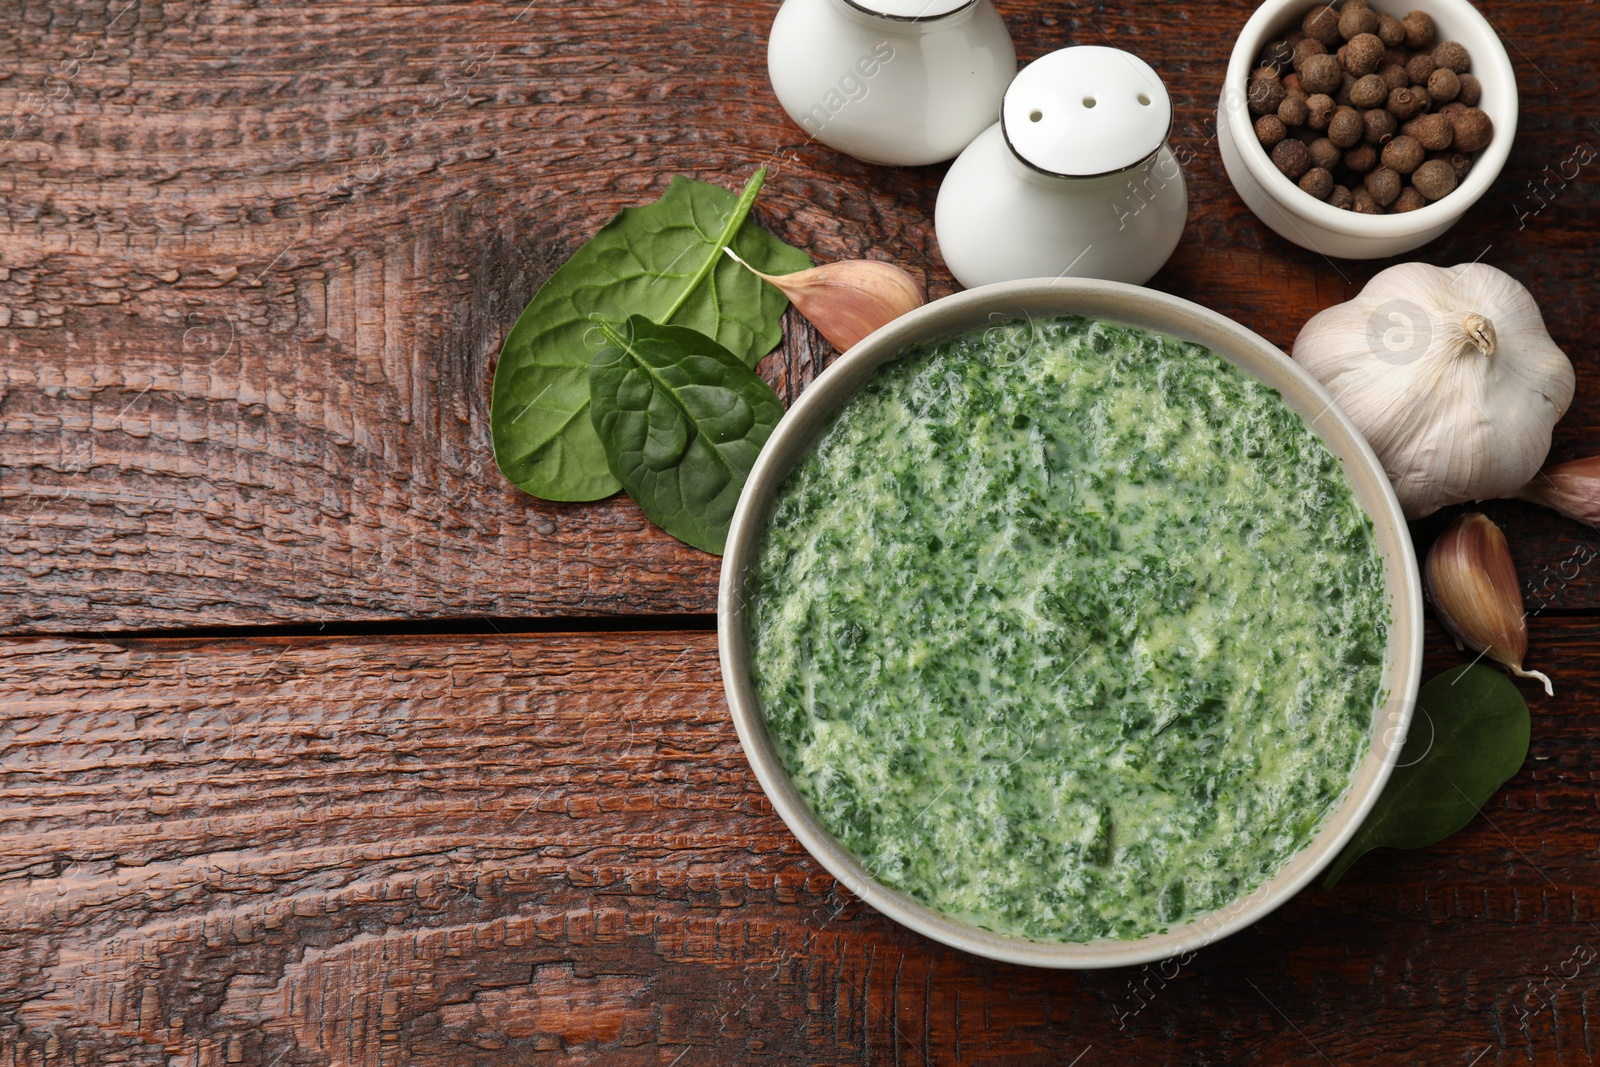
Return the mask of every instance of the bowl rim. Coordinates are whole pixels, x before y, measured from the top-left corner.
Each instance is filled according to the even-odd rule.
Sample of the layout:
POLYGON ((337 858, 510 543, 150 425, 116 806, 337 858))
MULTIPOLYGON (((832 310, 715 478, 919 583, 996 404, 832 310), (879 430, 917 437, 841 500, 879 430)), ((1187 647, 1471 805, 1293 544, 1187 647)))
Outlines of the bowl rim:
POLYGON ((1052 968, 1095 968, 1148 963, 1197 949, 1255 922, 1299 892, 1342 850, 1378 797, 1405 739, 1420 678, 1422 646, 1421 580, 1406 521, 1383 468, 1355 426, 1309 373, 1264 339, 1215 311, 1169 294, 1123 283, 1058 277, 996 283, 935 300, 881 328, 833 362, 795 401, 757 459, 738 502, 723 558, 718 596, 718 647, 725 692, 741 746, 773 808, 812 856, 857 897, 904 926, 949 946, 1004 962, 1052 968), (1251 894, 1159 934, 1126 940, 1041 942, 981 929, 940 913, 881 883, 823 827, 794 786, 769 736, 751 676, 745 576, 754 560, 778 488, 834 412, 851 398, 876 367, 896 357, 914 343, 1029 316, 1071 314, 1125 323, 1205 345, 1240 369, 1278 389, 1334 452, 1373 523, 1375 540, 1384 559, 1392 619, 1383 708, 1375 713, 1369 753, 1353 773, 1344 798, 1312 840, 1251 894))
POLYGON ((1235 129, 1239 155, 1252 176, 1282 209, 1333 232, 1361 238, 1397 238, 1415 235, 1437 227, 1447 227, 1469 210, 1489 189, 1503 168, 1515 137, 1519 112, 1519 94, 1509 56, 1495 29, 1469 0, 1407 0, 1407 10, 1420 9, 1436 17, 1445 10, 1451 22, 1462 21, 1490 47, 1469 46, 1474 70, 1485 92, 1478 106, 1490 114, 1496 125, 1496 137, 1477 155, 1467 179, 1446 197, 1402 215, 1361 215, 1315 199, 1277 169, 1255 135, 1244 86, 1265 43, 1274 32, 1284 32, 1285 19, 1313 5, 1307 0, 1265 0, 1246 21, 1231 52, 1219 103, 1226 123, 1235 129))

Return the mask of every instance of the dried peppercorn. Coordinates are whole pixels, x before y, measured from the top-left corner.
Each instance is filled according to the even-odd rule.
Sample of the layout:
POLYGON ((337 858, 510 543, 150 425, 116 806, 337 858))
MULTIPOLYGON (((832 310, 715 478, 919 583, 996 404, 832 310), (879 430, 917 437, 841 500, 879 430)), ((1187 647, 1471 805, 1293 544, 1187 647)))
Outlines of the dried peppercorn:
POLYGON ((1305 144, 1295 138, 1286 138, 1275 146, 1271 152, 1272 161, 1279 171, 1289 178, 1297 180, 1311 167, 1309 151, 1305 144))
POLYGON ((1365 130, 1364 123, 1359 113, 1352 107, 1340 107, 1330 119, 1327 134, 1329 140, 1336 146, 1342 149, 1352 148, 1362 140, 1365 130))
POLYGON ((1339 30, 1339 14, 1329 6, 1323 5, 1309 9, 1302 22, 1301 29, 1305 37, 1316 40, 1328 47, 1334 47, 1342 39, 1339 30))
POLYGON ((1250 111, 1256 115, 1274 114, 1285 97, 1286 93, 1277 75, 1270 67, 1259 68, 1252 74, 1248 88, 1247 103, 1250 111))
POLYGON ((1437 67, 1446 68, 1459 75, 1470 70, 1471 62, 1470 55, 1465 47, 1458 42, 1446 41, 1437 45, 1432 51, 1432 60, 1437 67))
POLYGON ((1346 3, 1340 13, 1338 23, 1339 32, 1347 42, 1359 36, 1365 34, 1374 35, 1379 25, 1379 16, 1364 4, 1346 3))
POLYGON ((1412 56, 1406 64, 1405 69, 1410 85, 1425 85, 1437 66, 1429 53, 1423 52, 1412 56))
POLYGON ((1409 79, 1402 64, 1388 64, 1380 68, 1378 74, 1388 89, 1392 89, 1408 87, 1410 83, 1409 79))
POLYGON ((1438 151, 1448 148, 1452 145, 1454 136, 1453 124, 1449 116, 1443 114, 1435 113, 1420 116, 1405 125, 1403 132, 1416 139, 1423 148, 1432 151, 1438 151))
POLYGON ((1427 13, 1420 11, 1411 11, 1400 20, 1405 34, 1404 44, 1408 49, 1417 50, 1426 49, 1432 45, 1436 31, 1434 21, 1427 13))
POLYGON ((1258 60, 1257 67, 1270 67, 1281 73, 1291 68, 1293 61, 1293 49, 1286 40, 1281 39, 1269 43, 1263 50, 1258 60))
POLYGON ((1350 93, 1353 106, 1364 109, 1379 107, 1385 102, 1389 91, 1382 78, 1376 74, 1367 74, 1357 80, 1350 93))
POLYGON ((1386 207, 1397 198, 1403 183, 1400 174, 1391 168, 1381 166, 1366 175, 1362 184, 1379 205, 1386 207))
POLYGON ((1349 73, 1358 77, 1371 73, 1377 70, 1383 60, 1385 51, 1381 41, 1372 33, 1364 33, 1350 40, 1346 47, 1346 68, 1349 73))
POLYGON ((1302 87, 1310 94, 1330 94, 1338 90, 1342 84, 1344 72, 1335 56, 1325 54, 1308 56, 1298 69, 1302 87))
POLYGON ((1335 184, 1326 202, 1337 208, 1348 210, 1352 207, 1353 201, 1351 190, 1347 186, 1335 184))
POLYGON ((1312 167, 1305 172, 1298 181, 1299 188, 1320 200, 1324 200, 1330 194, 1334 184, 1333 178, 1330 171, 1321 167, 1312 167))
POLYGON ((1287 92, 1285 98, 1278 108, 1277 116, 1286 126, 1293 127, 1305 125, 1309 116, 1309 110, 1307 104, 1307 98, 1303 93, 1287 92))
POLYGON ((1363 186, 1357 186, 1352 191, 1352 205, 1351 210, 1363 214, 1385 214, 1384 208, 1378 204, 1370 192, 1363 186))
POLYGON ((1489 144, 1493 136, 1493 123, 1487 113, 1475 107, 1468 107, 1449 116, 1454 135, 1453 146, 1461 152, 1470 153, 1480 150, 1489 144))
POLYGON ((1263 147, 1270 149, 1285 139, 1287 135, 1287 126, 1275 115, 1263 115, 1257 119, 1254 125, 1255 134, 1263 147))
POLYGON ((1401 122, 1411 119, 1423 110, 1423 98, 1415 88, 1399 88, 1391 91, 1387 99, 1386 106, 1401 122))
POLYGON ((1466 106, 1471 107, 1477 106, 1481 98, 1481 84, 1476 76, 1467 73, 1458 75, 1460 89, 1456 99, 1466 106))
POLYGON ((1383 166, 1402 175, 1410 174, 1421 165, 1425 157, 1425 151, 1421 143, 1414 137, 1402 135, 1391 139, 1381 150, 1380 158, 1383 166))
POLYGON ((1337 168, 1342 160, 1343 152, 1326 137, 1322 137, 1314 140, 1309 144, 1308 149, 1313 167, 1325 169, 1331 171, 1337 168))
POLYGON ((1426 87, 1432 100, 1437 103, 1449 102, 1458 95, 1460 88, 1459 76, 1450 68, 1441 66, 1434 70, 1426 82, 1426 87))
POLYGON ((1363 113, 1363 121, 1365 129, 1364 138, 1368 143, 1381 146, 1394 137, 1398 129, 1398 121, 1393 114, 1383 108, 1374 108, 1363 113))
POLYGON ((1379 12, 1378 17, 1378 24, 1375 32, 1386 48, 1396 48, 1404 45, 1405 38, 1405 31, 1400 19, 1387 13, 1379 12))
POLYGON ((1307 101, 1308 113, 1307 125, 1314 130, 1323 130, 1327 128, 1329 122, 1337 107, 1332 97, 1325 94, 1315 94, 1308 97, 1307 101))
POLYGON ((1431 201, 1437 201, 1451 192, 1457 187, 1457 176, 1450 164, 1444 160, 1435 159, 1424 162, 1412 175, 1412 186, 1423 196, 1431 201))
POLYGON ((1402 213, 1415 210, 1426 205, 1426 198, 1413 187, 1409 186, 1403 189, 1390 209, 1395 213, 1402 213))
POLYGON ((1371 171, 1377 166, 1379 158, 1379 151, 1374 145, 1363 143, 1343 152, 1343 161, 1346 168, 1358 175, 1363 175, 1371 171))
POLYGON ((1327 54, 1328 50, 1320 41, 1312 38, 1305 38, 1293 46, 1291 56, 1291 65, 1296 72, 1300 71, 1305 61, 1312 56, 1327 54))

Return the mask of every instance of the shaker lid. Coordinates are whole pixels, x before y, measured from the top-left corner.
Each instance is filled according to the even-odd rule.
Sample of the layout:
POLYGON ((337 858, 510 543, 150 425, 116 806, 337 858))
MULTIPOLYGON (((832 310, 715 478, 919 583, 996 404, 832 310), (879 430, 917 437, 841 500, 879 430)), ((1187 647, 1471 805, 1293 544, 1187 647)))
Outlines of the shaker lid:
POLYGON ((1146 62, 1127 52, 1103 46, 1075 46, 1049 53, 1022 69, 1005 92, 1001 112, 1002 127, 1008 144, 1020 160, 1037 170, 1062 177, 1088 177, 1125 170, 1153 155, 1166 142, 1172 127, 1172 102, 1160 78, 1146 62))
POLYGON ((978 0, 844 0, 848 5, 869 14, 901 21, 925 21, 944 17, 974 5, 978 0))

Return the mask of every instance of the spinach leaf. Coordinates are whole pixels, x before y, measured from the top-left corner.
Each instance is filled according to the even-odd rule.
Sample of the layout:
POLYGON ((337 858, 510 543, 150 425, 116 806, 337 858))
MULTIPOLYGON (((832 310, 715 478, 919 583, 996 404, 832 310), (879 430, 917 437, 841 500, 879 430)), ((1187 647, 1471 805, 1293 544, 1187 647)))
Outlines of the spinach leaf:
POLYGON ((1463 828, 1497 789, 1519 770, 1527 754, 1530 735, 1530 717, 1526 702, 1514 684, 1501 673, 1478 663, 1448 670, 1421 687, 1415 715, 1394 770, 1375 807, 1329 871, 1322 885, 1330 889, 1361 856, 1375 847, 1419 848, 1434 844, 1463 828))
POLYGON ((495 376, 490 420, 496 460, 506 477, 529 494, 549 500, 574 501, 600 499, 619 489, 589 415, 589 368, 597 339, 591 331, 597 322, 622 323, 630 314, 686 326, 709 335, 751 367, 781 340, 781 318, 788 302, 784 295, 723 254, 724 243, 765 273, 786 274, 812 265, 806 254, 772 237, 747 217, 767 172, 756 172, 739 197, 717 186, 677 176, 656 203, 622 210, 541 286, 506 338, 495 376))
POLYGON ((590 372, 591 417, 611 471, 652 521, 675 537, 717 555, 723 551, 734 508, 751 466, 784 412, 777 394, 733 353, 699 332, 679 326, 658 326, 640 315, 629 318, 626 337, 606 324, 598 329, 610 344, 594 356, 590 372))

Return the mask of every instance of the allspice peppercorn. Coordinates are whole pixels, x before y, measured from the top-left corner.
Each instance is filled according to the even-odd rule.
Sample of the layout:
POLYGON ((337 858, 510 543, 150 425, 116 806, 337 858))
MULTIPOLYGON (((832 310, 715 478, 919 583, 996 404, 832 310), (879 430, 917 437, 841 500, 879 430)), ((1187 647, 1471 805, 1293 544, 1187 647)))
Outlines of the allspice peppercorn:
POLYGON ((1380 147, 1386 143, 1395 135, 1398 129, 1398 121, 1391 112, 1381 108, 1374 108, 1363 113, 1363 119, 1365 130, 1364 139, 1369 143, 1380 147))
POLYGON ((1351 209, 1353 202, 1351 190, 1347 186, 1335 184, 1326 200, 1332 206, 1345 210, 1351 209))
POLYGON ((1342 159, 1343 152, 1326 137, 1322 137, 1311 142, 1308 148, 1313 168, 1320 168, 1332 171, 1338 167, 1342 159))
POLYGON ((1397 198, 1403 183, 1400 174, 1388 167, 1379 167, 1366 175, 1363 181, 1364 187, 1379 205, 1386 207, 1397 198))
POLYGON ((1411 136, 1402 135, 1392 139, 1382 148, 1380 157, 1383 166, 1402 175, 1410 174, 1418 168, 1424 160, 1425 152, 1421 143, 1411 136))
POLYGON ((1427 13, 1420 11, 1412 11, 1400 20, 1405 34, 1404 44, 1408 49, 1417 50, 1426 49, 1432 45, 1435 34, 1435 25, 1431 17, 1427 13))
POLYGON ((1332 94, 1341 87, 1344 73, 1337 59, 1331 55, 1324 54, 1309 56, 1301 65, 1298 71, 1303 89, 1309 94, 1332 94))
POLYGON ((1436 67, 1430 54, 1424 52, 1412 56, 1405 66, 1405 71, 1411 85, 1425 85, 1436 67))
POLYGON ((1363 186, 1357 186, 1352 191, 1352 205, 1351 210, 1363 214, 1385 214, 1384 208, 1378 204, 1370 192, 1363 186))
POLYGON ((1352 105, 1358 108, 1367 109, 1381 106, 1387 100, 1388 88, 1378 74, 1368 74, 1358 79, 1351 91, 1352 105))
POLYGON ((1378 165, 1379 151, 1375 146, 1367 143, 1363 143, 1344 152, 1343 161, 1346 168, 1357 174, 1365 174, 1371 171, 1378 165))
POLYGON ((1471 168, 1471 157, 1463 152, 1457 150, 1438 153, 1434 158, 1439 158, 1450 164, 1456 175, 1458 183, 1467 175, 1471 168))
POLYGON ((1347 71, 1358 78, 1376 71, 1384 56, 1384 46, 1376 35, 1368 32, 1352 37, 1346 46, 1345 66, 1347 71))
POLYGON ((1319 41, 1312 38, 1305 38, 1292 47, 1291 65, 1296 73, 1301 70, 1305 61, 1314 55, 1327 54, 1327 48, 1319 41))
POLYGON ((1337 106, 1331 97, 1325 94, 1315 94, 1308 97, 1307 101, 1308 113, 1307 125, 1314 130, 1323 130, 1327 128, 1329 121, 1334 113, 1337 106))
POLYGON ((1301 189, 1320 200, 1325 200, 1333 188, 1334 182, 1330 171, 1321 167, 1314 167, 1306 171, 1299 180, 1298 184, 1301 189))
POLYGON ((1377 72, 1387 88, 1391 90, 1398 88, 1408 87, 1410 83, 1403 64, 1386 64, 1377 72))
POLYGON ((1328 47, 1335 47, 1342 39, 1339 29, 1339 15, 1331 6, 1321 5, 1310 9, 1304 17, 1301 28, 1305 36, 1318 41, 1328 47))
POLYGON ((1451 146, 1454 136, 1453 125, 1450 118, 1444 114, 1434 113, 1420 116, 1405 125, 1403 132, 1417 140, 1422 148, 1432 151, 1439 151, 1451 146))
POLYGON ((1340 13, 1338 23, 1339 33, 1347 42, 1361 35, 1374 35, 1379 25, 1379 16, 1364 4, 1355 4, 1346 2, 1340 13))
POLYGON ((1255 115, 1275 114, 1286 94, 1275 71, 1268 67, 1263 67, 1253 71, 1248 88, 1247 102, 1249 109, 1255 115))
POLYGON ((1481 98, 1481 84, 1476 76, 1469 73, 1458 74, 1460 89, 1456 99, 1466 106, 1473 107, 1479 103, 1481 98))
POLYGON ((1493 135, 1493 124, 1487 113, 1475 107, 1468 107, 1449 116, 1454 131, 1453 146, 1459 151, 1469 153, 1479 151, 1491 142, 1493 135))
POLYGON ((1278 108, 1277 117, 1287 126, 1291 127, 1305 125, 1309 116, 1309 110, 1306 103, 1307 98, 1303 93, 1287 92, 1285 98, 1278 108))
POLYGON ((1364 135, 1365 127, 1360 115, 1353 107, 1340 107, 1331 118, 1327 132, 1328 139, 1336 146, 1342 149, 1351 148, 1360 142, 1364 135))
POLYGON ((1378 24, 1375 32, 1386 48, 1395 48, 1404 45, 1405 31, 1400 19, 1387 13, 1379 12, 1378 17, 1378 24))
POLYGON ((1439 44, 1433 49, 1432 60, 1437 67, 1446 68, 1459 75, 1470 70, 1471 64, 1470 55, 1465 47, 1458 42, 1447 41, 1439 44))
POLYGON ((1399 88, 1391 91, 1387 99, 1386 106, 1401 122, 1407 121, 1423 111, 1423 98, 1415 88, 1399 88))
POLYGON ((1394 213, 1402 213, 1415 210, 1426 205, 1427 200, 1413 187, 1407 185, 1396 199, 1391 209, 1394 213))
POLYGON ((1271 151, 1271 157, 1274 164, 1284 175, 1297 181, 1311 166, 1309 151, 1304 143, 1294 138, 1286 138, 1275 146, 1271 151))
POLYGON ((1263 147, 1270 149, 1285 139, 1287 135, 1287 126, 1275 115, 1264 115, 1255 120, 1254 129, 1257 137, 1263 147))
POLYGON ((1432 100, 1438 103, 1448 102, 1458 95, 1460 87, 1459 77, 1451 68, 1440 66, 1430 75, 1426 83, 1426 87, 1432 100))
POLYGON ((1439 158, 1423 162, 1412 175, 1412 185, 1419 193, 1430 201, 1436 201, 1447 195, 1455 189, 1457 184, 1456 173, 1449 163, 1439 158))

